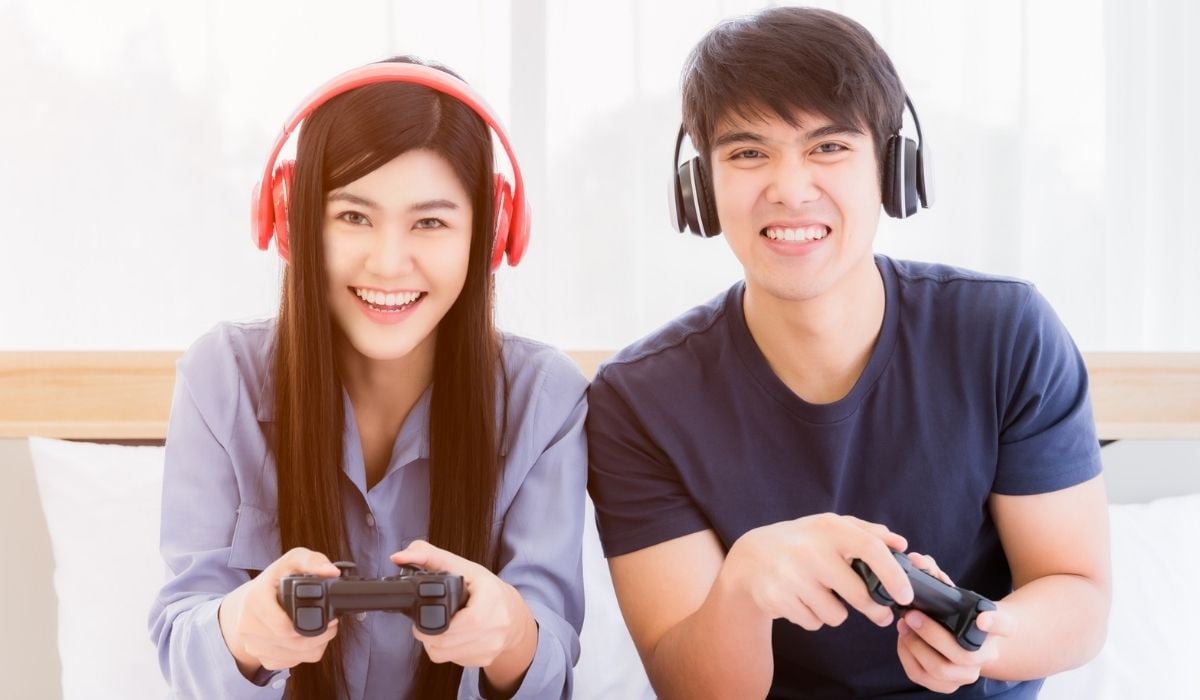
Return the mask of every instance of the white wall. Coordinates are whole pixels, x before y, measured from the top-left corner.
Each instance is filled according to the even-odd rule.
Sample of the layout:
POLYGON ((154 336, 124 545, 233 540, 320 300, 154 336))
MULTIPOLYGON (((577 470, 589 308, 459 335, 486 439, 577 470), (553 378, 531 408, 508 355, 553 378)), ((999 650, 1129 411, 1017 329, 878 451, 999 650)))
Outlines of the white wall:
MULTIPOLYGON (((439 58, 464 74, 508 120, 529 182, 534 211, 534 244, 522 268, 500 272, 500 320, 507 328, 571 348, 620 347, 736 280, 740 270, 722 240, 700 241, 670 233, 665 214, 668 168, 678 116, 678 76, 686 52, 714 21, 762 5, 751 0, 558 2, 548 0, 342 3, 212 0, 183 4, 135 0, 0 0, 0 202, 0 349, 180 349, 218 320, 270 315, 277 305, 278 261, 248 243, 248 196, 281 121, 314 85, 343 69, 401 51, 439 58)), ((862 20, 888 49, 916 102, 934 150, 939 192, 937 206, 909 221, 883 223, 876 248, 903 257, 934 259, 1031 279, 1040 285, 1084 349, 1200 350, 1200 234, 1190 195, 1200 189, 1200 140, 1179 116, 1200 113, 1199 57, 1189 38, 1200 29, 1198 4, 1175 0, 1147 4, 1100 0, 992 3, 859 1, 822 3, 862 20)))

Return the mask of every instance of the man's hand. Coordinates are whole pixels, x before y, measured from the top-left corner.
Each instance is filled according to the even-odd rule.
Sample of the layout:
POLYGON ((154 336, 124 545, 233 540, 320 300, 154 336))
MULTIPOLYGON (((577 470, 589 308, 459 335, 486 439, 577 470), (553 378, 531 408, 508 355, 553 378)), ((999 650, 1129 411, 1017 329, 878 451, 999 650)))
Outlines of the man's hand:
POLYGON ((856 558, 865 561, 877 575, 892 598, 903 605, 912 601, 913 591, 906 575, 890 552, 906 549, 906 540, 883 525, 848 516, 825 513, 765 526, 748 531, 731 548, 720 573, 734 589, 744 592, 769 619, 783 618, 810 631, 843 624, 848 615, 847 604, 861 612, 880 627, 890 625, 894 618, 891 609, 872 601, 862 580, 848 563, 856 558))

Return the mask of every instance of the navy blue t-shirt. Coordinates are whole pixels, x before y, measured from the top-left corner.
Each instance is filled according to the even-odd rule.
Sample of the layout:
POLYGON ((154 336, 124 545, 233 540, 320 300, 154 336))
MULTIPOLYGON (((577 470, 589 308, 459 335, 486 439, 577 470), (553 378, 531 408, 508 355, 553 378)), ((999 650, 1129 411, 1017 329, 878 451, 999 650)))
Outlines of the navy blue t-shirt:
MULTIPOLYGON (((1092 479, 1102 470, 1083 361, 1074 343, 1043 297, 1029 283, 938 265, 876 257, 887 298, 882 327, 868 364, 847 396, 831 404, 808 404, 773 373, 745 325, 742 282, 619 353, 599 370, 588 395, 589 485, 606 556, 616 556, 699 531, 713 529, 725 549, 752 528, 825 511, 882 523, 907 538, 911 550, 932 555, 957 584, 998 600, 1012 591, 1011 574, 987 505, 989 494, 1024 495, 1054 491, 1092 479)), ((774 678, 770 697, 914 696, 924 690, 907 679, 896 653, 896 627, 880 628, 854 612, 843 626, 810 632, 781 619, 773 625, 774 678)), ((1040 681, 1017 684, 985 679, 960 689, 956 697, 1035 698, 1040 681)))

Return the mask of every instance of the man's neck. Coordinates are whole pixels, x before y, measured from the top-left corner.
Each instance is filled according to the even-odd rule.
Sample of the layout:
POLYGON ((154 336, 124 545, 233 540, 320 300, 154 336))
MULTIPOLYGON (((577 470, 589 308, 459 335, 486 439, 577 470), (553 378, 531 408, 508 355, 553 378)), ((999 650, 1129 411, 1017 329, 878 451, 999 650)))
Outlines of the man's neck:
POLYGON ((835 402, 848 394, 869 361, 881 328, 884 315, 885 295, 882 277, 872 256, 868 256, 832 288, 813 298, 797 301, 781 299, 756 288, 748 282, 743 304, 748 329, 772 370, 794 393, 810 403, 823 404, 835 402))

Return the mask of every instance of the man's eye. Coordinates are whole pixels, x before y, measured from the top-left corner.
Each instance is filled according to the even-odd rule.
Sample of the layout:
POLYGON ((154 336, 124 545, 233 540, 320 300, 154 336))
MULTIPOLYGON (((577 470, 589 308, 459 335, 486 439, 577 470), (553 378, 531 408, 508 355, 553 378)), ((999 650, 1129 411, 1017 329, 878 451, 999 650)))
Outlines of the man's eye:
POLYGON ((446 223, 440 219, 436 218, 423 218, 416 222, 415 227, 419 229, 426 229, 443 228, 447 227, 446 223))
POLYGON ((816 152, 821 153, 833 153, 848 150, 845 146, 838 143, 830 142, 828 143, 823 143, 816 147, 816 152))
POLYGON ((354 211, 346 211, 338 215, 337 218, 348 223, 356 226, 369 224, 369 220, 365 216, 358 212, 354 211))
POLYGON ((732 159, 756 159, 765 156, 762 152, 755 149, 744 149, 733 154, 732 159))

